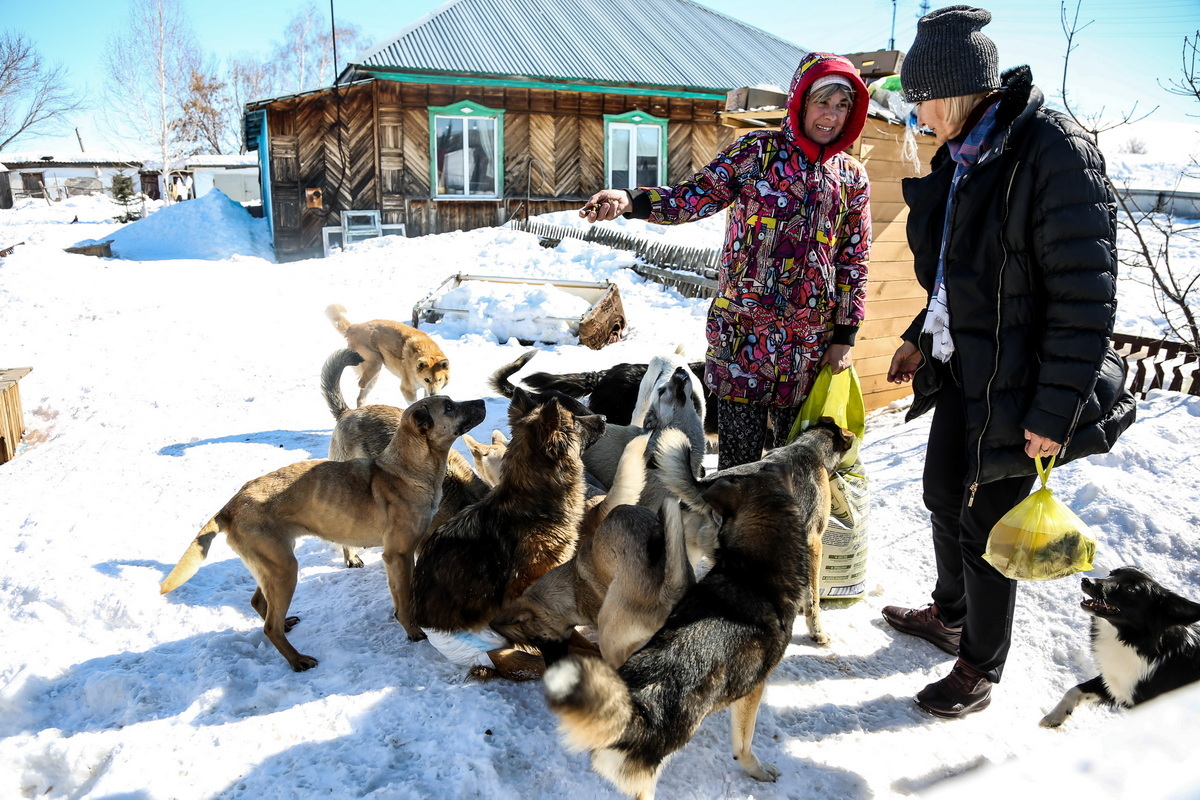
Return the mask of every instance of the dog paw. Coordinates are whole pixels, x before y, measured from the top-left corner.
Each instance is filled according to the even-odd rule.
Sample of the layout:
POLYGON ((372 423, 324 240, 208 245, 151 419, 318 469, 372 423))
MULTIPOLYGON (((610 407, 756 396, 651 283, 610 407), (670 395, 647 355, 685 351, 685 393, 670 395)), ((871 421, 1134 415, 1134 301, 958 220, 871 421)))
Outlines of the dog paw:
POLYGON ((477 665, 470 668, 467 674, 469 679, 482 683, 487 683, 499 677, 499 673, 494 668, 481 666, 477 665))
POLYGON ((1040 726, 1046 728, 1058 728, 1064 723, 1067 715, 1054 712, 1051 712, 1042 718, 1039 723, 1040 726))
POLYGON ((299 623, 300 619, 298 616, 290 616, 285 618, 284 623, 284 631, 287 632, 291 630, 295 625, 299 623))
POLYGON ((310 656, 301 654, 290 664, 295 672, 304 672, 318 665, 318 660, 310 656))
POLYGON ((759 781, 766 782, 775 782, 780 774, 780 772, 774 765, 761 762, 754 756, 750 755, 746 760, 739 760, 743 768, 750 776, 759 781))

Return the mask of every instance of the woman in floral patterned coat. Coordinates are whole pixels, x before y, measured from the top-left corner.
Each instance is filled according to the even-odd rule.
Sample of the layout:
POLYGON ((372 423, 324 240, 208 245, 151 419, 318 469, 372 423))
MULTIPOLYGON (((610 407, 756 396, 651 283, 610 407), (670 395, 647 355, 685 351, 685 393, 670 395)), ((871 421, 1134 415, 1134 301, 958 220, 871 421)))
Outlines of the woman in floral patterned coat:
POLYGON ((661 224, 687 223, 730 208, 717 292, 707 315, 705 383, 718 399, 719 469, 759 459, 770 415, 775 441, 784 441, 821 365, 829 362, 836 373, 850 366, 850 350, 863 319, 871 228, 868 179, 863 165, 843 151, 861 134, 868 108, 867 89, 850 61, 834 55, 813 52, 798 66, 789 91, 786 114, 779 131, 755 131, 738 138, 697 174, 673 186, 599 191, 579 213, 590 221, 614 219, 622 214, 661 224))

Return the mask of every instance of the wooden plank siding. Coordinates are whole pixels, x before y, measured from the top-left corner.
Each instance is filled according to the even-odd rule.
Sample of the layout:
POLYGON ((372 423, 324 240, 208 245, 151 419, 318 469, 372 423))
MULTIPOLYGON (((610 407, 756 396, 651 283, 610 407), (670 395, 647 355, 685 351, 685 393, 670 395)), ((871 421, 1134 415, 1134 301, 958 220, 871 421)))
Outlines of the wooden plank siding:
POLYGON ((711 160, 718 148, 734 138, 718 119, 719 101, 565 90, 405 83, 380 80, 274 101, 266 106, 276 255, 283 259, 317 255, 321 248, 320 228, 338 222, 340 210, 378 208, 385 223, 404 223, 409 237, 502 224, 515 215, 523 217, 575 208, 604 185, 604 116, 638 110, 668 120, 668 179, 686 177, 711 160), (450 105, 465 100, 504 112, 504 197, 486 200, 434 200, 430 177, 429 107, 450 105), (309 187, 322 189, 324 209, 305 208, 305 192, 309 187))
POLYGON ((867 294, 867 318, 855 341, 854 362, 861 381, 866 409, 873 410, 911 394, 911 386, 890 384, 885 380, 891 357, 900 343, 900 336, 926 303, 925 293, 915 279, 906 233, 907 209, 902 197, 901 184, 902 178, 924 174, 937 147, 932 136, 917 136, 917 167, 903 158, 904 127, 869 117, 862 135, 848 151, 863 163, 870 177, 873 237, 867 294))

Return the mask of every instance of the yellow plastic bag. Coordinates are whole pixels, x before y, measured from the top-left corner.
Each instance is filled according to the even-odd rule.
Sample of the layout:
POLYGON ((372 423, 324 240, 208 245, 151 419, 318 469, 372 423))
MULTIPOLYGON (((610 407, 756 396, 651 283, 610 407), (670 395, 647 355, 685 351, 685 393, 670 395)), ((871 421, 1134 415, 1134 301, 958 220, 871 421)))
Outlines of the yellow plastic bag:
POLYGON ((860 442, 865 432, 865 406, 858 375, 852 366, 834 375, 830 365, 825 364, 819 372, 809 393, 798 414, 788 437, 789 442, 793 440, 804 430, 823 417, 830 417, 840 426, 854 433, 856 440, 841 462, 839 469, 849 468, 857 461, 860 442))
POLYGON ((1096 543, 1088 528, 1072 510, 1054 496, 1046 484, 1055 459, 1051 457, 1044 469, 1040 458, 1034 458, 1042 485, 1007 513, 991 530, 983 558, 1008 578, 1020 580, 1049 580, 1092 569, 1096 543))

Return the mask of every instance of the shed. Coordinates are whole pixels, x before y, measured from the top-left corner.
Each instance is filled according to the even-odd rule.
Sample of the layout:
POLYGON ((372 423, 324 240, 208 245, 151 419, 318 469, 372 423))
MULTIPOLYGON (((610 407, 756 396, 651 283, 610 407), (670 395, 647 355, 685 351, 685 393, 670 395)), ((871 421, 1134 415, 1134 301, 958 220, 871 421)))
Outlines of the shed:
MULTIPOLYGON (((883 407, 891 401, 911 394, 911 386, 888 384, 886 376, 892 355, 900 343, 900 336, 926 302, 926 294, 915 278, 905 230, 908 210, 901 192, 901 179, 925 174, 937 146, 934 136, 921 132, 915 133, 917 166, 902 157, 906 126, 887 120, 887 111, 872 109, 860 138, 846 151, 865 165, 870 179, 873 240, 867 288, 867 317, 856 339, 854 363, 861 381, 867 411, 883 407)), ((776 129, 785 112, 780 106, 787 98, 780 93, 776 105, 728 110, 720 114, 723 123, 735 129, 776 129)), ((760 93, 755 101, 766 104, 771 99, 760 93)), ((731 92, 731 105, 736 105, 737 92, 731 92)))
POLYGON ((455 0, 445 4, 349 64, 334 87, 247 103, 244 123, 246 147, 258 153, 266 209, 278 258, 303 257, 321 252, 321 228, 336 224, 341 211, 379 209, 384 224, 403 224, 409 236, 498 225, 511 219, 576 208, 598 189, 678 181, 702 166, 734 135, 716 116, 731 88, 762 83, 787 86, 806 49, 688 0, 609 0, 598 4, 569 0, 455 0), (680 35, 680 31, 704 32, 702 37, 680 35))
MULTIPOLYGON (((141 159, 125 153, 80 153, 31 151, 4 153, 4 162, 8 172, 0 170, 0 182, 5 182, 13 201, 29 198, 47 198, 51 200, 60 200, 73 196, 111 193, 112 178, 119 173, 136 174, 142 163, 141 159)), ((0 198, 5 190, 0 188, 0 198)))
POLYGON ((0 163, 0 209, 10 209, 13 205, 13 200, 7 167, 2 163, 0 163))
MULTIPOLYGON (((187 156, 172 162, 170 172, 171 182, 179 184, 177 199, 190 199, 202 196, 214 187, 235 201, 247 206, 256 206, 261 203, 262 195, 260 185, 258 158, 254 153, 242 154, 207 154, 187 156)), ((167 187, 162 176, 162 166, 160 161, 145 161, 141 167, 142 185, 140 189, 153 199, 162 199, 167 187)))

